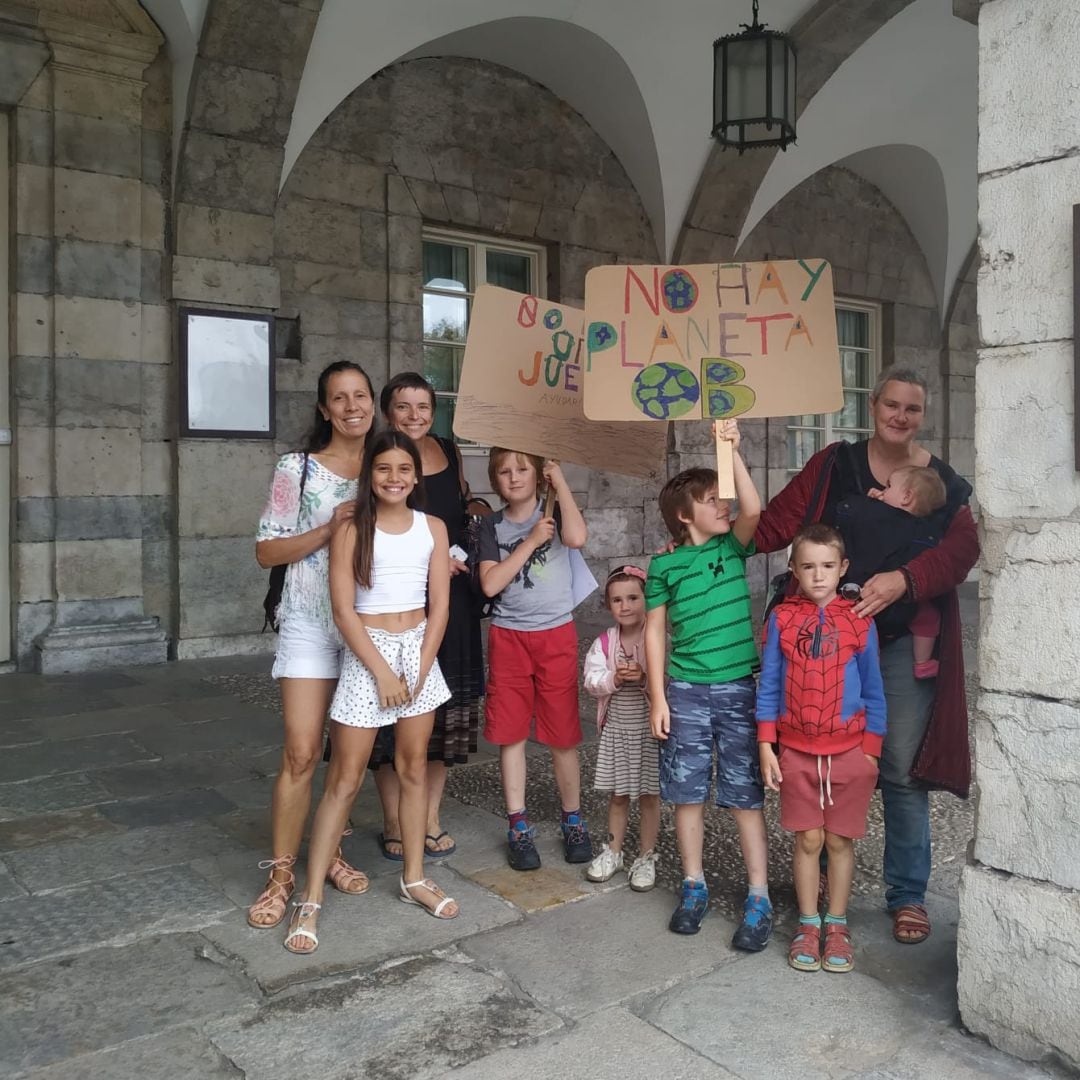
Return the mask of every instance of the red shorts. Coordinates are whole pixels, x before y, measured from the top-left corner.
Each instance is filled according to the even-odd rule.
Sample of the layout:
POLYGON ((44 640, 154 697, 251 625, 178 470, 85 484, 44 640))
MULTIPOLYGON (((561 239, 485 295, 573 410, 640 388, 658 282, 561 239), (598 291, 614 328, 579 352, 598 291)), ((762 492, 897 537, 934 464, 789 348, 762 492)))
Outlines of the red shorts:
POLYGON ((859 746, 839 754, 818 756, 781 745, 779 758, 782 780, 780 788, 781 826, 789 831, 800 832, 823 828, 834 835, 854 839, 864 837, 869 804, 877 782, 878 771, 859 746))
POLYGON ((488 649, 489 672, 486 691, 484 737, 495 745, 512 745, 528 738, 534 713, 537 740, 551 747, 566 748, 577 746, 582 738, 579 713, 577 635, 573 621, 552 629, 537 631, 519 631, 493 626, 489 628, 488 649))

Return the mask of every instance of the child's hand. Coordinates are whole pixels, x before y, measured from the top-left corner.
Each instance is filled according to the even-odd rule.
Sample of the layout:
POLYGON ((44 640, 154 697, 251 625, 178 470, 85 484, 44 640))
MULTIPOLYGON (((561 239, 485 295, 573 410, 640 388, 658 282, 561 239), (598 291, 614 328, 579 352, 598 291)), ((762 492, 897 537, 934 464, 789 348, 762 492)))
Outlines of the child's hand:
POLYGON ((530 531, 528 541, 537 549, 550 542, 554 536, 555 530, 555 521, 554 517, 542 517, 533 527, 530 531))
POLYGON ((660 741, 667 741, 670 729, 670 712, 666 701, 652 704, 650 708, 650 724, 653 736, 660 741))
POLYGON ((543 466, 543 477, 548 486, 553 487, 558 494, 568 487, 565 477, 558 462, 551 460, 546 460, 543 466))
POLYGON ((621 684, 641 685, 644 681, 644 672, 639 663, 631 662, 618 668, 616 673, 621 673, 621 684))
POLYGON ((727 419, 718 422, 714 421, 712 427, 712 432, 715 440, 718 433, 720 438, 729 441, 733 443, 733 450, 738 450, 741 442, 741 436, 738 427, 737 421, 733 419, 727 419))
POLYGON ((783 781, 778 759, 770 743, 760 743, 759 748, 760 765, 764 784, 769 789, 778 792, 783 781))
POLYGON ((329 523, 333 533, 341 526, 354 518, 356 506, 356 500, 350 500, 337 504, 332 512, 332 516, 329 523))
POLYGON ((385 709, 406 704, 410 699, 410 691, 405 679, 395 673, 388 666, 384 672, 376 674, 377 691, 381 708, 385 709))
POLYGON ((879 769, 879 759, 870 754, 864 754, 867 760, 871 763, 875 770, 879 769))

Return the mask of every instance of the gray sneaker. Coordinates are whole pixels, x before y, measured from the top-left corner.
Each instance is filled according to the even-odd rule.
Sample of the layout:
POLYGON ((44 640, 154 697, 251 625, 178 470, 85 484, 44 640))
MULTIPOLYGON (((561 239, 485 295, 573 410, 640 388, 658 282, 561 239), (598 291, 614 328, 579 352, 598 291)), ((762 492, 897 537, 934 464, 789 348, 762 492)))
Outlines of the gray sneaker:
POLYGON ((639 856, 632 864, 629 871, 629 883, 632 890, 641 892, 650 890, 655 886, 657 854, 653 851, 648 851, 639 856))

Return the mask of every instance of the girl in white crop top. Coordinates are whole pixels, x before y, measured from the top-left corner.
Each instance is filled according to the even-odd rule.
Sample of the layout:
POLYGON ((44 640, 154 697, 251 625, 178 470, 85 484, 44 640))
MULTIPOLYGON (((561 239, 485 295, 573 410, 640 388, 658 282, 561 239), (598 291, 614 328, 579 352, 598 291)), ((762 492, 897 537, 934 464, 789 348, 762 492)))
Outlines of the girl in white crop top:
POLYGON ((440 918, 454 918, 458 905, 424 874, 427 753, 436 708, 451 697, 436 658, 446 625, 449 606, 449 551, 445 524, 413 508, 422 496, 422 467, 413 441, 400 433, 388 431, 369 439, 361 474, 355 519, 335 533, 330 550, 330 591, 335 622, 348 648, 331 708, 333 748, 322 797, 313 822, 305 896, 296 902, 284 946, 290 951, 307 954, 317 949, 316 924, 326 876, 360 786, 379 727, 395 724, 395 765, 400 787, 399 818, 405 859, 398 898, 440 918))

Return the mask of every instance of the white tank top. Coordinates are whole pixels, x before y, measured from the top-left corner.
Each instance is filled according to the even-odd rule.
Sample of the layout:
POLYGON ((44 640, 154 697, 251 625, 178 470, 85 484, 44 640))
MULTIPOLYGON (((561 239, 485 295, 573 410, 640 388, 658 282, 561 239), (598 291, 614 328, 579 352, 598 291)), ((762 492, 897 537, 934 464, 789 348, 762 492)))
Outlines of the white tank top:
POLYGON ((434 540, 424 513, 414 510, 412 524, 404 534, 389 534, 375 527, 372 569, 372 588, 366 589, 357 584, 355 610, 361 614, 381 614, 403 612, 426 607, 429 565, 434 546, 434 540))

